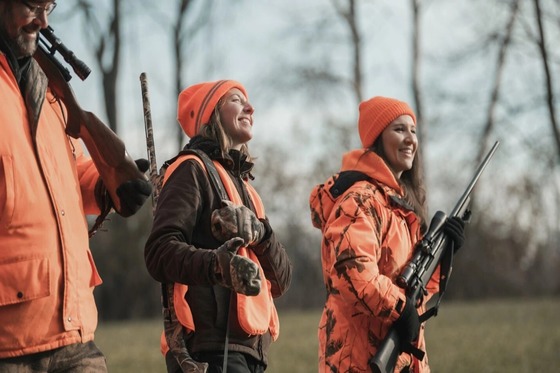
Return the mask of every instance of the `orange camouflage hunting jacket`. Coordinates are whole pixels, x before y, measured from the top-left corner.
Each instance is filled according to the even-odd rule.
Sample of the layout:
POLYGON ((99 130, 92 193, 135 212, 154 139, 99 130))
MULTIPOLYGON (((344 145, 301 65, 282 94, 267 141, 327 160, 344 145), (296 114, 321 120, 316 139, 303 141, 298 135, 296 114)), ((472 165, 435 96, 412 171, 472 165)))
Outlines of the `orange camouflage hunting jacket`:
MULTIPOLYGON (((361 171, 374 181, 357 181, 339 196, 333 196, 331 189, 340 174, 335 175, 313 189, 310 196, 310 206, 313 225, 321 230, 323 236, 321 248, 323 277, 327 292, 327 296, 318 330, 319 346, 319 372, 369 372, 368 362, 394 322, 400 316, 397 305, 406 300, 404 290, 398 287, 395 282, 397 276, 412 256, 414 245, 420 237, 420 226, 418 218, 402 198, 402 190, 387 165, 377 154, 365 149, 351 151, 344 155, 341 171, 361 171)), ((420 363, 406 352, 399 356, 395 372, 400 372, 404 367, 411 366, 415 372, 429 372, 427 355, 420 363)), ((438 270, 427 287, 430 295, 438 291, 437 282, 438 270)), ((425 351, 424 331, 422 326, 417 347, 425 351)), ((418 311, 421 315, 425 310, 426 298, 418 311)))

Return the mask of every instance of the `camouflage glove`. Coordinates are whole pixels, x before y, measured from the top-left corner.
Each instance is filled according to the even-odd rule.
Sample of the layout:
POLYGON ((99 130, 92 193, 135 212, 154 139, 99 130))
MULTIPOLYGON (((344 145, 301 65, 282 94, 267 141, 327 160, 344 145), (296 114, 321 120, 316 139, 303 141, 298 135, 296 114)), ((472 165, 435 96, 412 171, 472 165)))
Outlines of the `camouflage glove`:
POLYGON ((235 205, 230 201, 225 200, 221 202, 226 205, 219 209, 213 211, 211 218, 211 225, 212 233, 216 239, 222 242, 226 241, 234 237, 241 237, 244 241, 245 245, 249 246, 257 244, 261 241, 265 234, 265 229, 264 225, 250 209, 243 205, 239 206, 235 205))
POLYGON ((214 251, 216 258, 217 267, 215 273, 217 283, 223 286, 231 289, 237 293, 252 296, 259 294, 261 286, 261 280, 258 266, 248 258, 236 254, 238 250, 244 243, 243 238, 235 237, 225 242, 224 244, 214 251))

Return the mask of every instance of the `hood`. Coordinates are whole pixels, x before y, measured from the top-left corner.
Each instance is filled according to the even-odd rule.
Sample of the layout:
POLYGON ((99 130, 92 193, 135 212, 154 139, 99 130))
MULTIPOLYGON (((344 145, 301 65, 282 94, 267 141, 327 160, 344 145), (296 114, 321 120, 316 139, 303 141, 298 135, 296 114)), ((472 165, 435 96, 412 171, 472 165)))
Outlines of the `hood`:
POLYGON ((344 154, 341 167, 340 172, 328 178, 324 183, 317 185, 312 189, 309 200, 311 212, 311 218, 313 226, 319 229, 323 229, 337 203, 338 199, 346 193, 336 190, 333 186, 340 180, 342 172, 347 175, 352 171, 351 183, 344 182, 346 189, 350 188, 354 183, 369 183, 373 180, 382 187, 388 196, 402 197, 402 190, 390 169, 382 159, 375 153, 367 149, 357 149, 344 154), (359 173, 363 177, 356 177, 359 173))

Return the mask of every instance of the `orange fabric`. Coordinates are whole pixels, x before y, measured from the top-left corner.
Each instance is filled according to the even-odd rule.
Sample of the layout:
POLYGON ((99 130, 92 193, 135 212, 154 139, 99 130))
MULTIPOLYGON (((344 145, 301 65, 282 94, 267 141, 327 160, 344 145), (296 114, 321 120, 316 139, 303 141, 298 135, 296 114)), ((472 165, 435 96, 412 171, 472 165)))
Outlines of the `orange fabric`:
MULTIPOLYGON (((277 340, 279 333, 279 318, 273 300, 269 281, 263 281, 260 293, 256 296, 247 296, 237 293, 237 310, 239 323, 243 330, 250 335, 259 335, 270 331, 273 340, 277 340)), ((189 305, 184 298, 189 286, 175 283, 174 288, 174 301, 176 314, 181 324, 189 330, 195 331, 194 320, 189 305)), ((213 161, 230 200, 237 205, 243 204, 240 196, 227 172, 219 162, 213 161)), ((265 218, 264 206, 260 197, 252 185, 247 182, 244 182, 256 211, 257 218, 265 218)), ((199 162, 202 167, 206 169, 205 165, 196 155, 188 154, 181 156, 168 167, 164 176, 163 185, 175 169, 183 162, 189 159, 193 159, 199 162)), ((238 251, 238 255, 247 257, 257 264, 259 268, 261 279, 265 279, 264 272, 256 255, 252 250, 242 247, 238 251)), ((169 350, 163 332, 161 338, 161 351, 164 357, 169 350)))
POLYGON ((166 356, 170 349, 169 346, 165 337, 165 333, 164 330, 161 334, 160 339, 160 351, 164 357, 166 356))
MULTIPOLYGON (((91 160, 84 155, 78 141, 69 141, 66 135, 60 107, 48 90, 43 104, 35 136, 31 132, 26 106, 5 56, 0 54, 0 157, 0 358, 14 357, 48 350, 74 343, 92 341, 97 324, 97 312, 92 289, 101 283, 89 247, 88 231, 85 213, 98 213, 93 192, 94 186, 99 176, 91 160)), ((39 88, 47 81, 40 74, 35 81, 39 88)))
MULTIPOLYGON (((370 371, 367 362, 375 353, 380 342, 384 338, 393 322, 400 316, 396 306, 405 300, 404 290, 395 285, 395 278, 412 256, 412 247, 420 237, 419 224, 416 215, 403 207, 397 207, 392 204, 390 196, 398 197, 402 192, 388 167, 375 153, 361 149, 344 154, 342 171, 355 170, 365 173, 378 182, 358 181, 336 200, 329 192, 336 176, 317 186, 311 191, 310 202, 313 224, 323 232, 321 251, 323 278, 328 293, 318 330, 319 346, 319 372, 370 371)), ((398 360, 396 372, 413 361, 409 354, 401 354, 398 360)), ((437 280, 428 285, 430 295, 437 291, 437 280)), ((426 357, 419 368, 423 372, 429 371, 426 357)), ((421 330, 419 348, 425 349, 423 330, 421 330)), ((423 305, 418 313, 425 311, 423 305)))
MULTIPOLYGON (((279 328, 278 316, 273 301, 269 281, 263 281, 260 293, 256 296, 247 296, 237 293, 237 302, 238 320, 244 331, 251 335, 256 335, 263 334, 269 329, 273 340, 278 339, 279 328)), ((228 195, 233 203, 237 205, 242 205, 242 201, 240 196, 226 171, 221 165, 217 164, 217 169, 228 195)), ((260 198, 252 186, 247 182, 244 183, 248 191, 256 210, 257 217, 261 218, 265 217, 264 207, 260 198)), ((238 250, 239 255, 248 257, 253 261, 259 265, 261 280, 266 278, 262 268, 256 255, 252 250, 243 247, 238 250)))
POLYGON ((377 96, 368 100, 361 102, 359 106, 359 114, 358 129, 363 148, 368 148, 374 143, 377 138, 390 123, 402 115, 410 115, 416 125, 416 118, 414 112, 407 103, 391 98, 377 96))
POLYGON ((178 120, 185 133, 191 138, 197 134, 201 126, 208 124, 214 109, 220 98, 226 94, 230 89, 235 88, 240 89, 247 99, 248 97, 246 91, 242 84, 236 81, 230 80, 220 80, 213 82, 206 82, 193 85, 183 90, 178 97, 178 120))

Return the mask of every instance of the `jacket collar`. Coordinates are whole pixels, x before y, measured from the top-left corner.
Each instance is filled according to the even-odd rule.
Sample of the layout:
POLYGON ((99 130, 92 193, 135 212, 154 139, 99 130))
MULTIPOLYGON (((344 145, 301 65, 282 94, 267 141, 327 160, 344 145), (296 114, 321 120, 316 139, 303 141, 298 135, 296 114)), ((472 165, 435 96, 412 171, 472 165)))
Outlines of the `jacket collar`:
POLYGON ((247 156, 237 150, 231 149, 228 154, 224 157, 217 142, 211 139, 206 138, 200 135, 198 135, 193 137, 185 147, 185 149, 195 149, 204 151, 211 159, 220 162, 224 168, 232 173, 245 179, 249 178, 254 179, 251 172, 255 164, 247 160, 247 156))
POLYGON ((25 73, 29 67, 31 62, 32 57, 28 57, 17 59, 15 55, 7 42, 3 36, 0 36, 0 51, 5 54, 6 58, 11 69, 22 91, 25 84, 25 82, 21 80, 26 77, 25 73))
POLYGON ((397 180, 383 159, 371 150, 365 149, 355 149, 343 155, 341 171, 355 170, 362 172, 378 182, 387 186, 395 190, 398 194, 402 196, 403 192, 397 180))

